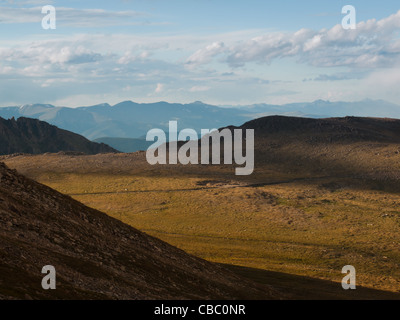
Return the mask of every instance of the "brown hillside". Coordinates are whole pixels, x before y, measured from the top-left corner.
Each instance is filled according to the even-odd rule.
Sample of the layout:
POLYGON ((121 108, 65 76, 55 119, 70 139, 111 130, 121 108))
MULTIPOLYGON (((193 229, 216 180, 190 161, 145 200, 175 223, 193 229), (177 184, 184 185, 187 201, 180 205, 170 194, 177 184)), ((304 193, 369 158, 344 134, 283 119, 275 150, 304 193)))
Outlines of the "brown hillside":
POLYGON ((89 298, 112 299, 240 299, 254 298, 267 299, 282 297, 268 286, 257 285, 241 278, 219 266, 194 257, 153 237, 149 236, 102 213, 86 206, 45 186, 28 179, 0 163, 0 298, 19 298, 80 299, 89 298), (41 288, 41 270, 44 265, 54 265, 57 271, 57 289, 46 291, 41 288))
POLYGON ((345 143, 362 141, 387 142, 393 142, 400 143, 400 120, 385 118, 372 118, 352 117, 336 118, 318 119, 294 117, 276 116, 269 116, 250 121, 240 127, 244 129, 255 129, 255 136, 262 138, 266 138, 278 135, 281 137, 291 138, 291 140, 302 140, 308 142, 338 142, 345 143))
POLYGON ((400 120, 384 118, 366 118, 354 117, 315 119, 275 116, 261 118, 246 123, 239 128, 255 130, 255 175, 261 178, 267 167, 282 173, 305 177, 333 176, 337 177, 362 179, 385 182, 388 187, 390 183, 391 188, 399 189, 400 172, 397 167, 400 162, 400 120))

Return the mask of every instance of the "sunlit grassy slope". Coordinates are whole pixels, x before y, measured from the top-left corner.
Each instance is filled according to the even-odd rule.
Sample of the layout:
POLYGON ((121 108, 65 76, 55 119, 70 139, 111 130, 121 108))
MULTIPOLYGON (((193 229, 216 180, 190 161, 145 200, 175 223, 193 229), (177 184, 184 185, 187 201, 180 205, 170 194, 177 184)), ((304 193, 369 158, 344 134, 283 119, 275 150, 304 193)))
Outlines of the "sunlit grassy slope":
POLYGON ((105 212, 118 219, 200 257, 217 262, 330 280, 340 282, 343 276, 341 272, 342 267, 349 264, 357 267, 357 285, 396 292, 400 290, 400 194, 377 190, 351 180, 332 176, 298 179, 298 176, 266 169, 263 178, 264 184, 252 184, 243 180, 238 180, 218 169, 185 174, 178 170, 154 168, 141 169, 134 164, 127 170, 127 164, 120 160, 122 169, 111 165, 116 158, 129 159, 129 155, 114 155, 111 161, 108 156, 76 157, 50 155, 45 156, 9 158, 6 163, 41 182, 78 200, 87 205, 105 212), (88 173, 85 167, 97 168, 88 173), (62 163, 68 163, 63 169, 62 163), (92 164, 99 163, 97 167, 92 164))

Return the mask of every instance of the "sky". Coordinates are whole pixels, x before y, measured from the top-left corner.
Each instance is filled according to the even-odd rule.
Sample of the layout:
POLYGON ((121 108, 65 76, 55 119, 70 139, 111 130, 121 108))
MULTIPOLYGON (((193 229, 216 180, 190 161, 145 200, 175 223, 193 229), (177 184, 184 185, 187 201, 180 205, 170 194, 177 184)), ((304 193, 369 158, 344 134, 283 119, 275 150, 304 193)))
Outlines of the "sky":
POLYGON ((62 106, 74 107, 104 103, 115 104, 122 101, 149 102, 163 101, 186 103, 197 101, 218 105, 247 105, 257 103, 280 104, 311 101, 320 99, 334 101, 359 101, 365 99, 383 99, 400 105, 400 2, 396 0, 371 1, 367 0, 310 0, 306 1, 290 0, 275 1, 255 0, 118 0, 111 1, 0 0, 0 106, 46 103, 62 106), (47 5, 54 6, 56 13, 56 29, 43 29, 41 20, 46 17, 41 8, 47 5), (344 29, 342 7, 351 4, 356 10, 356 29, 344 29))

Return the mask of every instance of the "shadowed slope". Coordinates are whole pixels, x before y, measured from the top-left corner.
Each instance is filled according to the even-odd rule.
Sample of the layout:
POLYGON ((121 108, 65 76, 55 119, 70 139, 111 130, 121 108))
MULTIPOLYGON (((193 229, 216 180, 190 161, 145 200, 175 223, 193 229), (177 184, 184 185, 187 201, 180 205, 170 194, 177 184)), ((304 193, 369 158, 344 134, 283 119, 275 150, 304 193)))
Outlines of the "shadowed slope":
POLYGON ((250 121, 241 126, 242 129, 255 129, 255 135, 261 138, 265 138, 278 135, 283 138, 289 137, 293 140, 302 140, 307 142, 346 143, 362 141, 379 142, 400 142, 400 120, 385 118, 367 118, 355 117, 333 118, 321 119, 303 118, 279 116, 270 116, 250 121))
POLYGON ((91 209, 72 199, 16 173, 16 171, 8 169, 4 164, 0 165, 0 296, 7 298, 55 298, 78 299, 90 298, 121 299, 214 299, 257 298, 264 299, 281 297, 273 289, 244 280, 219 266, 191 256, 180 250, 124 224, 98 211, 91 209), (57 271, 57 289, 46 291, 41 288, 41 268, 46 265, 54 265, 57 271))
POLYGON ((364 118, 354 117, 319 119, 299 118, 276 116, 270 116, 247 122, 239 128, 244 129, 255 129, 255 174, 262 175, 266 167, 273 168, 278 171, 307 177, 331 176, 362 179, 377 181, 383 181, 397 190, 399 177, 398 164, 400 160, 400 120, 384 118, 364 118))

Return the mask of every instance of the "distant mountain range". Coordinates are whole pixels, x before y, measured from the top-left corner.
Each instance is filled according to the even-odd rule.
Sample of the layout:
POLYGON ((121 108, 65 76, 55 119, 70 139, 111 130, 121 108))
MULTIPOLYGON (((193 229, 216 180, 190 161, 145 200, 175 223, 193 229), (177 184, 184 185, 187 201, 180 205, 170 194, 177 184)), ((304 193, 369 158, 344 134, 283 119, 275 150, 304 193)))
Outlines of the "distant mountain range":
POLYGON ((302 116, 316 118, 351 116, 385 117, 400 118, 400 106, 381 100, 365 100, 357 102, 333 102, 319 100, 309 103, 297 103, 281 105, 259 104, 244 106, 236 106, 220 107, 197 102, 186 104, 161 102, 153 103, 137 103, 130 101, 122 102, 112 106, 106 103, 93 106, 76 108, 58 107, 47 104, 31 104, 22 106, 6 107, 0 108, 0 117, 8 119, 12 117, 28 117, 45 121, 65 130, 69 130, 82 135, 91 140, 105 137, 128 138, 139 138, 145 136, 148 130, 155 128, 167 129, 169 120, 177 120, 180 128, 192 128, 196 130, 218 128, 230 125, 240 125, 246 121, 268 115, 302 116))
POLYGON ((277 115, 316 118, 341 117, 351 116, 364 117, 398 118, 400 118, 400 106, 383 100, 375 100, 365 99, 365 100, 353 102, 333 102, 321 100, 317 100, 309 103, 294 103, 282 105, 260 104, 256 104, 244 106, 235 106, 240 110, 249 112, 252 117, 257 118, 264 116, 277 115))
POLYGON ((241 106, 228 106, 220 107, 198 102, 187 104, 161 102, 145 104, 141 104, 130 101, 121 102, 113 106, 106 103, 92 106, 73 108, 61 107, 45 104, 34 104, 0 108, 0 117, 7 118, 29 117, 45 121, 60 128, 80 134, 91 140, 99 139, 103 142, 108 141, 113 148, 122 147, 128 153, 142 149, 147 145, 144 138, 148 130, 158 127, 168 132, 168 122, 172 120, 178 120, 178 129, 192 128, 199 132, 203 129, 219 128, 231 125, 238 126, 250 120, 270 115, 282 115, 289 116, 319 118, 352 116, 369 117, 383 117, 400 118, 400 106, 381 100, 366 100, 355 102, 334 102, 318 100, 310 103, 295 103, 282 105, 260 104, 241 106), (122 140, 114 138, 127 138, 136 140, 122 140))
POLYGON ((80 134, 91 140, 104 137, 133 138, 139 138, 145 136, 148 130, 155 128, 167 129, 169 120, 177 120, 180 128, 191 128, 198 130, 205 128, 213 129, 229 125, 239 125, 250 119, 243 110, 230 108, 221 108, 197 102, 189 104, 173 104, 162 102, 147 104, 141 104, 128 101, 111 106, 104 104, 87 107, 70 108, 39 104, 26 105, 19 107, 10 107, 0 108, 0 116, 5 118, 18 117, 22 116, 39 119, 55 125, 60 128, 80 134))
POLYGON ((18 153, 41 154, 39 153, 67 151, 80 152, 90 154, 118 152, 107 145, 93 142, 77 134, 64 130, 58 128, 45 122, 34 119, 21 117, 16 120, 14 118, 7 120, 0 118, 0 155, 18 153))

